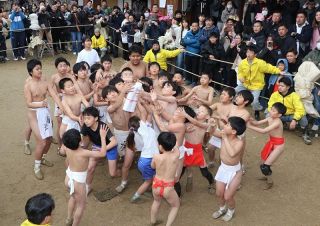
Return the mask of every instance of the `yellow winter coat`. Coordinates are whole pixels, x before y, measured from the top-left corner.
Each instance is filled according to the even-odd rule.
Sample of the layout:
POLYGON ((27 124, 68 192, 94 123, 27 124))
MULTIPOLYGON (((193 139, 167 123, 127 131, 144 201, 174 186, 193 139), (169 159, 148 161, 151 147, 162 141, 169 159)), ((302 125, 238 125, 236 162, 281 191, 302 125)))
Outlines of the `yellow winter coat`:
POLYGON ((98 49, 97 48, 101 49, 106 47, 107 46, 106 41, 104 37, 105 36, 99 35, 101 36, 97 39, 95 35, 94 36, 93 35, 91 39, 92 43, 92 46, 90 46, 94 49, 98 49))
POLYGON ((265 84, 265 73, 274 74, 279 74, 280 70, 276 67, 271 65, 260 59, 256 58, 255 57, 251 65, 249 63, 247 59, 247 58, 243 60, 239 63, 238 70, 238 78, 240 79, 244 79, 243 85, 249 90, 262 90, 265 84))
POLYGON ((285 115, 293 115, 293 118, 297 121, 298 121, 306 114, 304 106, 301 100, 299 95, 295 92, 289 90, 289 92, 284 96, 281 95, 278 91, 273 93, 270 98, 268 104, 268 111, 270 111, 273 104, 277 102, 279 102, 285 105, 287 109, 287 111, 285 115))
POLYGON ((152 51, 152 49, 150 49, 146 54, 143 60, 144 62, 149 63, 154 62, 158 62, 162 70, 167 70, 167 58, 172 58, 177 56, 182 51, 179 49, 174 50, 170 50, 160 49, 160 51, 155 55, 152 51))

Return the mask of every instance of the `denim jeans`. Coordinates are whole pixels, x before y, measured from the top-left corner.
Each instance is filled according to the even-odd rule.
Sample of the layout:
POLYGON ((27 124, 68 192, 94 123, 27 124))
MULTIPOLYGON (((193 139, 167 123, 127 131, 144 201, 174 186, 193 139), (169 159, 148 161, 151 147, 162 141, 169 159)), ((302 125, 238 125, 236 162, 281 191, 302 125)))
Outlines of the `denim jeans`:
POLYGON ((180 67, 175 70, 176 71, 181 71, 181 72, 183 76, 184 78, 185 76, 185 72, 183 70, 179 69, 180 68, 181 68, 184 69, 185 69, 184 63, 185 59, 185 54, 186 53, 182 52, 176 57, 176 66, 178 67, 180 67))
MULTIPOLYGON (((312 94, 313 92, 314 99, 313 104, 316 110, 320 113, 320 96, 318 94, 320 90, 319 86, 318 88, 317 86, 315 89, 314 87, 312 94)), ((319 126, 320 124, 320 118, 316 119, 316 120, 314 124, 319 126)))
POLYGON ((20 31, 18 32, 11 32, 11 42, 14 54, 14 57, 18 58, 19 57, 24 57, 25 53, 25 47, 23 46, 26 46, 26 38, 25 33, 24 31, 20 31))
POLYGON ((259 100, 260 95, 261 91, 262 90, 249 90, 245 87, 244 87, 242 83, 239 82, 237 87, 235 89, 236 93, 237 93, 243 90, 247 90, 251 92, 254 98, 253 102, 252 103, 253 110, 258 111, 264 110, 263 109, 263 108, 260 103, 259 100))
POLYGON ((72 48, 72 52, 80 53, 79 52, 81 51, 82 47, 81 48, 82 42, 82 36, 81 32, 71 32, 72 48))
MULTIPOLYGON (((303 116, 298 122, 301 127, 304 128, 308 126, 308 121, 306 116, 303 116)), ((291 122, 293 119, 293 115, 285 115, 281 117, 281 120, 284 122, 291 122)))

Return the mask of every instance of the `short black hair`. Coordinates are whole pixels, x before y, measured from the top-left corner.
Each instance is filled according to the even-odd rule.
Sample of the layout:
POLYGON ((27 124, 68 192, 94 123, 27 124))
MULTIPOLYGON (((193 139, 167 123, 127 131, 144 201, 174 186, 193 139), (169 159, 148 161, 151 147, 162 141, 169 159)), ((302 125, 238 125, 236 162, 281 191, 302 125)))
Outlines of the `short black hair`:
POLYGON ((283 78, 279 79, 279 83, 283 83, 287 86, 291 87, 292 86, 292 82, 289 77, 281 77, 283 78))
POLYGON ((81 137, 80 132, 76 129, 70 129, 64 133, 62 137, 62 141, 63 145, 69 149, 74 150, 78 149, 81 141, 81 137))
POLYGON ((287 110, 286 106, 280 102, 277 102, 273 104, 272 107, 273 107, 277 110, 279 114, 284 115, 285 115, 285 114, 287 110))
POLYGON ((305 10, 301 9, 299 9, 296 14, 296 15, 301 14, 302 14, 306 17, 304 18, 307 18, 307 12, 305 10))
POLYGON ((71 65, 70 64, 66 58, 62 57, 58 57, 57 59, 56 57, 55 64, 56 69, 57 68, 59 64, 59 63, 63 62, 67 64, 67 65, 71 65))
POLYGON ((92 42, 91 37, 87 35, 84 37, 83 36, 82 42, 85 43, 85 41, 89 41, 92 42))
POLYGON ((85 64, 87 63, 85 62, 81 62, 74 64, 73 68, 73 72, 76 76, 80 70, 87 70, 87 68, 85 64))
POLYGON ((59 89, 64 90, 65 83, 69 81, 71 81, 73 83, 72 79, 67 77, 68 78, 64 78, 59 81, 59 89))
POLYGON ((295 54, 296 55, 298 55, 297 49, 296 51, 294 48, 290 48, 287 52, 287 53, 291 52, 295 54))
POLYGON ((158 144, 162 146, 164 150, 169 152, 170 151, 175 147, 176 143, 176 137, 174 133, 170 132, 161 132, 158 137, 157 140, 158 140, 158 144))
POLYGON ((95 118, 98 117, 99 119, 99 110, 95 107, 92 106, 90 107, 85 108, 83 112, 82 113, 83 116, 91 116, 95 118))
POLYGON ((140 79, 140 80, 142 83, 142 87, 144 91, 150 93, 151 89, 152 86, 153 88, 153 82, 151 78, 145 76, 140 79))
POLYGON ((40 225, 45 219, 45 217, 50 216, 55 207, 55 203, 51 195, 46 193, 40 193, 28 199, 25 206, 25 210, 27 217, 28 220, 33 224, 40 225))
MULTIPOLYGON (((196 113, 195 112, 191 107, 184 105, 182 106, 181 106, 184 110, 190 117, 195 118, 196 117, 196 113)), ((190 122, 189 121, 186 117, 185 122, 186 123, 190 122)))
POLYGON ((119 93, 119 91, 115 88, 117 87, 109 85, 107 86, 104 88, 103 87, 102 93, 102 97, 105 98, 106 98, 109 93, 114 92, 119 93))
POLYGON ((157 62, 155 61, 148 64, 148 68, 150 71, 151 66, 155 65, 158 66, 159 70, 161 69, 160 64, 157 62))
POLYGON ((121 70, 121 74, 125 71, 131 71, 133 74, 133 70, 129 67, 126 67, 121 70))
POLYGON ((100 69, 102 69, 102 65, 100 63, 97 63, 93 64, 90 68, 90 72, 92 73, 100 69))
POLYGON ((240 117, 233 116, 228 118, 228 123, 229 121, 231 128, 232 126, 232 129, 236 131, 236 135, 241 135, 245 132, 246 128, 246 124, 245 120, 240 117))
POLYGON ((31 74, 34 68, 39 65, 40 66, 42 67, 42 64, 40 60, 34 59, 32 59, 28 61, 27 64, 27 70, 30 76, 32 76, 32 74, 31 74))
POLYGON ((254 98, 251 92, 247 90, 242 90, 238 92, 237 95, 242 96, 244 100, 244 101, 248 101, 248 103, 244 106, 248 106, 253 102, 254 98))
POLYGON ((121 83, 124 83, 124 80, 120 77, 117 76, 113 78, 109 81, 109 85, 114 86, 114 88, 117 84, 121 83))
POLYGON ((112 57, 111 59, 110 55, 107 54, 105 55, 101 58, 101 63, 105 62, 105 61, 113 63, 112 62, 112 57))
POLYGON ((287 29, 288 29, 288 25, 285 23, 280 23, 278 26, 278 28, 282 27, 282 26, 286 28, 287 29))
POLYGON ((246 50, 249 51, 247 50, 254 52, 256 55, 258 52, 258 50, 256 45, 252 44, 249 45, 248 44, 246 50))
POLYGON ((212 110, 208 105, 202 104, 203 105, 199 105, 205 107, 207 111, 209 116, 211 116, 213 112, 212 110))
POLYGON ((134 44, 129 48, 128 54, 129 56, 133 53, 137 53, 141 55, 142 55, 142 51, 143 51, 141 46, 134 44))
POLYGON ((175 93, 173 96, 176 97, 180 95, 182 95, 182 90, 181 86, 180 86, 175 82, 168 80, 169 81, 165 81, 162 85, 162 89, 165 85, 170 85, 175 93))
POLYGON ((229 87, 225 87, 221 90, 224 91, 230 96, 228 97, 235 97, 236 93, 234 88, 229 87))

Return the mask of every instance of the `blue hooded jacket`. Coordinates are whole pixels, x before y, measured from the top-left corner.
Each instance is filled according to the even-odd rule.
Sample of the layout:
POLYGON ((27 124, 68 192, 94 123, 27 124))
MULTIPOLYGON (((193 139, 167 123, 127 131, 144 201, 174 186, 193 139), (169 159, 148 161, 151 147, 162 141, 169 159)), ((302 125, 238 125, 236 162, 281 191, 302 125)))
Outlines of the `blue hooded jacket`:
POLYGON ((199 33, 200 37, 199 40, 201 44, 201 45, 205 43, 209 38, 211 33, 215 33, 219 35, 220 33, 218 27, 217 27, 213 25, 210 29, 206 29, 206 27, 205 27, 200 30, 200 35, 199 33))
MULTIPOLYGON (((284 72, 285 72, 284 77, 288 77, 291 81, 293 85, 293 78, 292 74, 288 72, 288 63, 287 59, 283 58, 279 58, 277 62, 277 67, 280 62, 284 63, 285 67, 284 72)), ((271 95, 272 92, 273 94, 273 88, 277 81, 278 81, 279 77, 278 73, 277 75, 274 74, 269 77, 268 89, 271 95)))
MULTIPOLYGON (((23 20, 26 18, 22 11, 16 12, 17 11, 12 11, 11 15, 9 16, 11 17, 9 17, 12 22, 11 23, 10 30, 13 31, 21 29, 22 29, 26 28, 24 26, 23 20)), ((20 32, 24 31, 22 30, 20 31, 18 32, 20 32)))
MULTIPOLYGON (((183 39, 183 43, 186 48, 187 49, 185 50, 193 53, 198 54, 200 53, 200 40, 199 42, 200 34, 200 30, 199 30, 195 33, 194 33, 190 30, 185 36, 183 39)), ((185 54, 188 55, 193 56, 192 54, 188 53, 185 54)))

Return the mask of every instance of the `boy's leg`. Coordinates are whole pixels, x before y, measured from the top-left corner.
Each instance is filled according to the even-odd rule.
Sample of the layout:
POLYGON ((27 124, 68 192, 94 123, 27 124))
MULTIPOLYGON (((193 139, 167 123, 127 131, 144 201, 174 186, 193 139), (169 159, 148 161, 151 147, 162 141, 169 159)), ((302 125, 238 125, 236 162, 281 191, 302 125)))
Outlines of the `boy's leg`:
POLYGON ((26 128, 25 131, 25 136, 24 149, 24 153, 27 155, 31 155, 31 151, 30 144, 29 144, 32 131, 32 130, 29 123, 28 123, 26 128))
POLYGON ((131 201, 133 203, 137 202, 140 198, 140 196, 146 192, 151 185, 153 180, 154 179, 147 179, 149 180, 145 180, 140 186, 134 195, 132 196, 131 201))
POLYGON ((284 144, 280 145, 275 145, 274 149, 270 154, 267 159, 264 163, 264 164, 269 165, 271 166, 278 158, 283 152, 284 150, 284 144))
POLYGON ((216 147, 208 143, 207 147, 209 160, 208 164, 208 168, 210 168, 214 167, 215 153, 215 152, 217 149, 216 147))
POLYGON ((171 208, 170 212, 169 212, 167 221, 166 226, 171 226, 173 223, 178 213, 179 208, 180 206, 180 202, 179 197, 178 197, 176 192, 172 189, 168 189, 167 192, 165 190, 164 196, 168 203, 170 204, 171 208))
POLYGON ((89 193, 92 189, 91 187, 94 175, 94 172, 98 161, 94 158, 91 158, 89 159, 88 170, 86 183, 88 187, 88 195, 89 193))
POLYGON ((156 224, 157 220, 157 214, 159 210, 161 203, 162 198, 153 191, 153 195, 154 199, 153 203, 151 207, 151 224, 156 224))
POLYGON ((83 214, 86 204, 86 196, 87 198, 86 191, 86 185, 81 183, 74 182, 75 190, 74 196, 76 201, 76 208, 74 213, 73 222, 72 226, 78 226, 80 223, 81 218, 83 214))
POLYGON ((108 160, 108 170, 111 177, 116 177, 120 174, 117 173, 117 160, 108 160))
POLYGON ((67 217, 67 221, 70 222, 72 222, 73 218, 74 211, 75 209, 76 201, 74 195, 74 194, 70 196, 68 203, 67 217))
POLYGON ((215 220, 216 219, 220 217, 225 214, 227 210, 226 209, 226 203, 224 199, 224 196, 226 184, 223 183, 219 181, 216 181, 216 196, 219 206, 219 210, 215 211, 212 216, 215 220))
POLYGON ((116 191, 120 193, 124 190, 127 184, 129 171, 133 161, 134 157, 134 152, 128 148, 126 148, 126 151, 124 161, 122 168, 122 181, 120 185, 116 188, 116 191))
POLYGON ((62 143, 60 135, 60 129, 62 122, 62 118, 60 116, 56 116, 57 125, 56 134, 58 145, 59 150, 60 148, 62 143))

